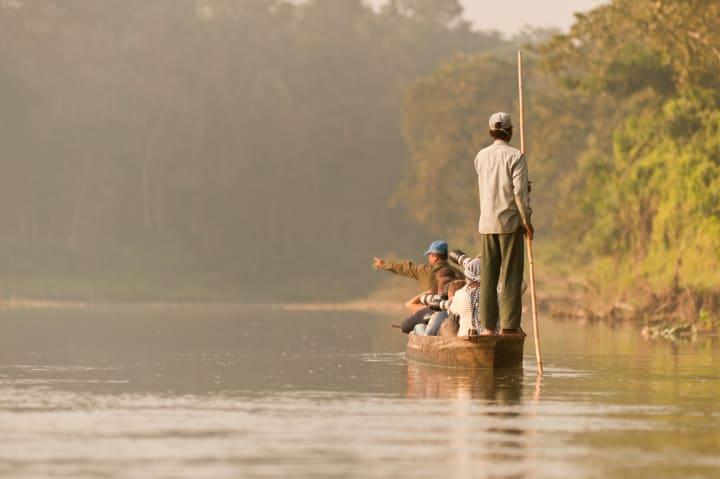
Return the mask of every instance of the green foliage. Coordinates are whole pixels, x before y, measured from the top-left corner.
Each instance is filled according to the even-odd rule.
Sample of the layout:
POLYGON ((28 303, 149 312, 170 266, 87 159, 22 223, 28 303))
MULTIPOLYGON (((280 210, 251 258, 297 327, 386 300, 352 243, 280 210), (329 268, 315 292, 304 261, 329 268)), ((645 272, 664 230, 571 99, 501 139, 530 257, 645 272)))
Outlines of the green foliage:
POLYGON ((590 259, 596 273, 606 275, 607 283, 630 282, 641 276, 657 287, 677 283, 698 288, 717 286, 718 230, 718 150, 717 109, 720 103, 710 87, 716 87, 719 69, 717 50, 720 38, 698 18, 706 18, 709 24, 718 24, 718 3, 703 1, 673 2, 631 2, 619 0, 579 17, 569 34, 557 37, 540 48, 545 75, 557 78, 562 95, 590 96, 587 109, 596 116, 590 123, 579 120, 586 128, 582 132, 586 142, 569 172, 562 195, 568 206, 554 217, 561 237, 574 238, 573 255, 590 259), (692 34, 678 35, 681 30, 692 34))
POLYGON ((515 78, 512 64, 494 57, 458 55, 451 61, 443 65, 433 76, 419 80, 410 87, 406 96, 404 134, 410 148, 410 169, 395 198, 405 204, 413 217, 436 234, 443 234, 454 238, 470 236, 475 229, 477 201, 472 193, 476 183, 472 161, 480 144, 488 144, 490 140, 487 131, 487 111, 514 109, 514 91, 506 86, 513 84, 515 78))
MULTIPOLYGON (((1 283, 7 294, 17 282, 40 284, 49 277, 91 285, 114 281, 161 286, 177 276, 202 291, 223 285, 251 296, 281 291, 296 298, 361 294, 373 277, 367 262, 371 255, 423 247, 430 233, 471 244, 477 218, 473 157, 487 142, 487 115, 500 109, 516 113, 515 44, 494 34, 474 32, 462 18, 458 0, 390 0, 377 12, 360 0, 160 0, 151 2, 136 0, 0 1, 0 167, 0 232, 4 243, 1 283), (407 208, 387 209, 389 198, 407 208)), ((536 43, 526 62, 527 148, 538 236, 558 243, 568 262, 590 263, 608 282, 646 277, 653 282, 718 287, 720 120, 720 2, 705 0, 615 0, 579 17, 569 33, 548 38, 546 32, 528 32, 518 40, 536 43)))
POLYGON ((709 309, 701 308, 698 315, 697 322, 697 329, 702 332, 710 332, 717 329, 719 325, 718 318, 717 314, 713 314, 709 309))
MULTIPOLYGON (((717 288, 720 278, 720 114, 720 3, 706 0, 688 0, 672 2, 616 0, 579 16, 568 34, 557 35, 534 46, 527 67, 527 150, 533 189, 534 218, 540 234, 563 246, 565 263, 584 264, 601 285, 619 287, 635 284, 639 278, 657 287, 717 288)), ((471 158, 485 143, 485 119, 490 112, 509 108, 515 93, 514 65, 491 57, 458 57, 412 87, 406 99, 405 133, 413 161, 410 175, 397 193, 423 225, 458 236, 474 230, 476 188, 471 158)))
MULTIPOLYGON (((395 0, 378 13, 362 0, 313 0, 293 3, 279 0, 20 0, 0 3, 0 123, 4 135, 0 147, 0 236, 18 248, 3 269, 25 268, 25 258, 74 258, 70 261, 40 261, 27 271, 29 278, 64 277, 69 281, 111 281, 119 276, 162 278, 165 271, 197 280, 199 289, 215 290, 222 281, 252 295, 323 298, 364 294, 374 277, 368 258, 387 251, 421 249, 428 240, 400 209, 387 209, 387 202, 402 174, 406 151, 400 131, 404 87, 458 51, 475 52, 508 47, 498 35, 474 32, 460 19, 458 1, 395 0), (157 254, 157 244, 166 245, 166 254, 157 254)), ((0 282, 11 293, 18 275, 7 273, 0 282)))
POLYGON ((658 115, 643 122, 629 122, 627 130, 617 134, 616 149, 615 183, 612 189, 621 192, 620 204, 615 207, 616 229, 630 231, 616 247, 618 251, 626 250, 634 252, 636 258, 643 260, 644 271, 657 282, 668 284, 677 274, 682 284, 700 287, 710 287, 718 284, 720 261, 720 116, 718 99, 710 92, 692 92, 669 101, 658 115))

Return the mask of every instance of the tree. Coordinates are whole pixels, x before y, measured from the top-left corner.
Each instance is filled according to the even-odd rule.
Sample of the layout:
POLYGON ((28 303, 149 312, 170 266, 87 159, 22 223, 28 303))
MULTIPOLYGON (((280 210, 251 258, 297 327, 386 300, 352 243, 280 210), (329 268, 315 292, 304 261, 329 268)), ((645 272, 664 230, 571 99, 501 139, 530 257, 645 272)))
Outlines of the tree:
POLYGON ((513 63, 489 56, 475 56, 459 55, 445 64, 432 76, 418 80, 408 90, 405 107, 404 134, 410 149, 410 162, 409 174, 400 186, 395 198, 404 203, 414 218, 432 232, 466 240, 472 236, 477 218, 477 183, 474 171, 473 160, 478 150, 489 143, 487 118, 495 111, 510 111, 515 109, 515 68, 513 63))
POLYGON ((258 295, 294 298, 352 296, 366 292, 376 277, 367 266, 368 257, 389 250, 420 248, 425 239, 403 210, 387 208, 388 200, 402 175, 407 152, 401 136, 402 98, 405 86, 457 51, 477 52, 507 46, 497 35, 474 32, 458 18, 457 2, 450 2, 436 15, 420 2, 377 12, 360 0, 314 0, 298 3, 275 0, 106 0, 19 0, 0 3, 0 124, 7 135, 0 144, 1 254, 5 266, 0 285, 12 292, 25 276, 30 284, 52 283, 51 293, 68 284, 79 285, 76 294, 168 295, 180 285, 201 297, 221 290, 255 300, 258 295))
MULTIPOLYGON (((648 277, 656 288, 678 283, 695 289, 715 286, 718 280, 716 258, 720 257, 720 243, 716 240, 720 219, 718 187, 718 137, 716 111, 720 105, 717 91, 720 74, 718 2, 691 0, 674 2, 617 0, 579 16, 569 33, 556 35, 533 46, 528 60, 527 103, 528 156, 533 187, 534 220, 543 236, 557 244, 568 262, 594 267, 612 284, 624 286, 648 277)), ((474 190, 470 160, 481 143, 486 126, 470 105, 489 111, 501 109, 503 94, 510 103, 515 93, 514 66, 485 56, 459 57, 411 87, 406 98, 405 134, 412 155, 410 173, 396 193, 423 225, 461 237, 475 229, 469 220, 475 217, 474 190)))

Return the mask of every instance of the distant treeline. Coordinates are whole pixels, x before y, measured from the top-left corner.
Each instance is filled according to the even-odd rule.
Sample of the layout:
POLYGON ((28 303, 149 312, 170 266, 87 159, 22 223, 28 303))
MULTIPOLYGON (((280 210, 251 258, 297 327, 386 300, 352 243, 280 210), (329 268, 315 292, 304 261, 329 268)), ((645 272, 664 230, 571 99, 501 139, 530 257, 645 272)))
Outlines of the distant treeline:
MULTIPOLYGON (((392 0, 378 12, 358 0, 313 0, 291 3, 273 0, 0 0, 0 293, 101 298, 205 297, 322 299, 361 294, 371 286, 370 257, 393 250, 401 253, 418 251, 430 237, 410 219, 404 208, 388 208, 388 201, 409 167, 401 126, 404 90, 414 79, 428 74, 457 52, 513 52, 514 45, 497 34, 474 32, 462 18, 457 0, 392 0)), ((425 223, 442 222, 442 218, 425 218, 425 223)), ((477 105, 467 105, 468 111, 480 111, 477 105)))
MULTIPOLYGON (((557 252, 556 261, 583 266, 602 287, 628 287, 717 289, 720 284, 720 2, 713 0, 656 1, 652 0, 615 0, 577 17, 570 33, 535 43, 528 68, 528 152, 538 239, 557 252)), ((404 132, 411 150, 413 167, 396 196, 421 224, 438 232, 450 230, 459 241, 471 244, 476 206, 471 157, 486 140, 484 119, 477 114, 513 102, 513 57, 460 55, 411 87, 407 96, 404 132)))
POLYGON ((578 17, 569 34, 551 36, 541 33, 507 41, 497 34, 472 31, 457 0, 391 0, 378 11, 359 0, 309 0, 301 3, 270 0, 0 0, 0 294, 116 298, 335 299, 363 294, 380 276, 370 270, 370 257, 391 252, 412 255, 437 236, 471 247, 478 216, 472 158, 488 142, 486 116, 497 109, 517 112, 514 53, 519 42, 527 43, 528 150, 538 239, 563 263, 590 266, 593 277, 617 285, 637 284, 638 277, 652 286, 718 287, 720 263, 720 3, 710 0, 616 0, 578 17))

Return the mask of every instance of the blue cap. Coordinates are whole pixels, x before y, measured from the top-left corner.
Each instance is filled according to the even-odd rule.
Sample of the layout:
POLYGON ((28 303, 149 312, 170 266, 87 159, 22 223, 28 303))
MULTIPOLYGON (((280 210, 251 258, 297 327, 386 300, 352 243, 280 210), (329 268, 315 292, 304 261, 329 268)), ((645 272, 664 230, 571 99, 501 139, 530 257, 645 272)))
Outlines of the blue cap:
POLYGON ((439 240, 440 241, 435 241, 430 245, 428 249, 424 254, 427 255, 431 253, 440 254, 448 254, 448 246, 445 241, 439 240))

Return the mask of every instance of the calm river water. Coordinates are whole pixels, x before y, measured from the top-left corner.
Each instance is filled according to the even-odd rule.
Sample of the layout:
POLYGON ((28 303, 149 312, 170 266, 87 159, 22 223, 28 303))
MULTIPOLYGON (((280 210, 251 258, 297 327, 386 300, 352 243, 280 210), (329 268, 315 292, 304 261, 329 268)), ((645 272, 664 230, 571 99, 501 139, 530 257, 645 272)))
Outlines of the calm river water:
POLYGON ((720 344, 708 339, 689 344, 646 343, 632 328, 544 321, 543 333, 546 374, 541 384, 536 381, 532 341, 527 341, 524 373, 481 374, 410 364, 404 358, 405 336, 389 326, 399 318, 361 313, 303 313, 223 306, 95 308, 78 311, 7 311, 0 313, 0 477, 132 478, 351 477, 634 478, 720 478, 720 344))

